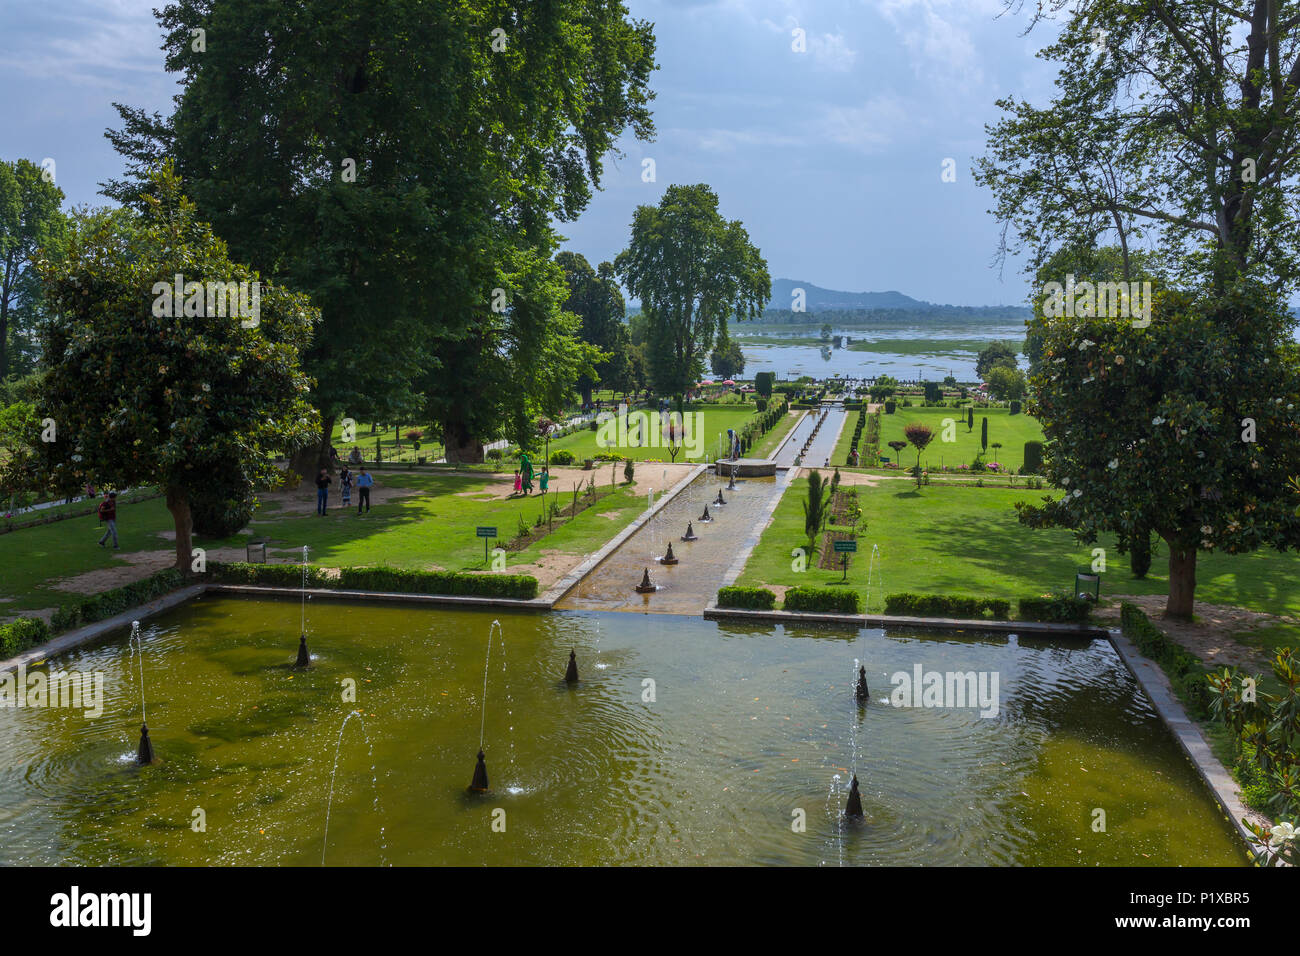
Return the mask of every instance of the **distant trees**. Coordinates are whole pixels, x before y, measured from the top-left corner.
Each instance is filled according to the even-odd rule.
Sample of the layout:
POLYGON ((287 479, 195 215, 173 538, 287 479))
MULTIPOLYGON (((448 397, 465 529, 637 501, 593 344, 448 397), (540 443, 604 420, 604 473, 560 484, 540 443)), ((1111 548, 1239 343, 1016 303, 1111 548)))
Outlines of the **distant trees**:
POLYGON ((701 184, 668 186, 658 206, 639 206, 634 214, 630 245, 615 259, 615 269, 630 294, 640 299, 647 323, 646 354, 649 378, 656 391, 674 397, 680 410, 684 394, 698 382, 704 359, 728 317, 751 318, 760 315, 770 296, 771 282, 765 261, 739 221, 727 221, 718 213, 718 198, 709 186, 701 184))
POLYGON ((878 403, 890 398, 897 392, 899 384, 897 380, 887 374, 878 377, 868 390, 873 400, 878 403))
POLYGON ((988 374, 989 395, 998 400, 1010 401, 1023 399, 1027 390, 1027 381, 1024 372, 1018 368, 1013 368, 1000 365, 993 367, 988 374))
POLYGON ((990 344, 978 353, 976 365, 976 373, 982 380, 986 380, 992 368, 999 367, 1017 368, 1017 353, 1014 347, 1007 343, 999 341, 990 344))
POLYGON ((597 382, 610 388, 629 383, 631 378, 630 338, 624 321, 625 303, 610 263, 604 262, 595 270, 581 254, 565 250, 557 255, 555 261, 563 270, 569 294, 563 309, 578 315, 581 320, 580 339, 601 350, 604 357, 594 364, 595 376, 579 374, 576 385, 584 404, 591 403, 593 389, 597 382))
POLYGON ((734 379, 743 373, 745 366, 745 357, 739 344, 727 336, 724 341, 720 340, 717 348, 710 355, 710 366, 715 376, 724 379, 734 379))

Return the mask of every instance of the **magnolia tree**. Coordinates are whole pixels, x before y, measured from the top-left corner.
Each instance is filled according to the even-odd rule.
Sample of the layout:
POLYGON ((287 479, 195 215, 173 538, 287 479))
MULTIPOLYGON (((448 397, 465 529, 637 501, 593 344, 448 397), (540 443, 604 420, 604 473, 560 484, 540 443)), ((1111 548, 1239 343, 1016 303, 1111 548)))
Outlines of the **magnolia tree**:
POLYGON ((226 247, 196 215, 169 166, 155 176, 143 216, 121 211, 80 217, 65 256, 37 263, 54 317, 43 331, 44 372, 38 413, 54 429, 44 455, 25 459, 34 474, 52 471, 58 485, 89 478, 102 487, 158 485, 175 522, 176 567, 191 568, 192 502, 220 479, 223 492, 245 507, 254 500, 254 489, 279 477, 270 454, 310 441, 320 423, 307 401, 309 382, 298 366, 317 315, 304 296, 260 283, 256 274, 228 259, 226 247))
POLYGON ((1041 369, 1033 380, 1031 412, 1041 421, 1046 438, 1044 472, 1065 494, 1037 505, 1017 504, 1022 523, 1073 528, 1081 541, 1091 543, 1104 531, 1117 534, 1121 553, 1135 537, 1154 532, 1167 544, 1169 567, 1168 617, 1188 619, 1193 611, 1199 551, 1249 552, 1266 546, 1283 550, 1300 545, 1299 499, 1287 480, 1300 460, 1300 368, 1289 315, 1263 288, 1238 283, 1224 299, 1211 300, 1174 293, 1157 294, 1152 324, 1144 329, 1129 320, 1093 316, 1031 320, 1043 343, 1041 369))

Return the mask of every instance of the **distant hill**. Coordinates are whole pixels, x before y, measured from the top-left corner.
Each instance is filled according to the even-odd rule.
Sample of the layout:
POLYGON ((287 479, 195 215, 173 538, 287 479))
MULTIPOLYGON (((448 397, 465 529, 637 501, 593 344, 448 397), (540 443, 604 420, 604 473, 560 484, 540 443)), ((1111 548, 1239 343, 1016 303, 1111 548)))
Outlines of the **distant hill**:
POLYGON ((876 292, 848 292, 826 289, 805 281, 780 278, 773 280, 771 306, 778 310, 789 310, 793 302, 794 289, 804 289, 805 310, 811 312, 865 309, 926 309, 929 304, 896 291, 876 292))

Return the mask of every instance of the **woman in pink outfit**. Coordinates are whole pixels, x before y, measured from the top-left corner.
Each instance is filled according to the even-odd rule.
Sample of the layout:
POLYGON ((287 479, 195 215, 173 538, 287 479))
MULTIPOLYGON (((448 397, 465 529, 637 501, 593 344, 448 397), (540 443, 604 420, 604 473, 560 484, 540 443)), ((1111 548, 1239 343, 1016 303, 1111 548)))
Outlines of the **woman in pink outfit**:
POLYGON ((517 494, 522 491, 522 480, 520 472, 516 469, 514 476, 514 492, 517 494))

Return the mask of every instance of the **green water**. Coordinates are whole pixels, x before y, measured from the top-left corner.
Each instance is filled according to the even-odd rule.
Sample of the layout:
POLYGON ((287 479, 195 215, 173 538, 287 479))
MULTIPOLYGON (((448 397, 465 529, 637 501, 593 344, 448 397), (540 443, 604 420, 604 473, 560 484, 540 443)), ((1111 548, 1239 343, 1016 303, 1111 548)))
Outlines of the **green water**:
POLYGON ((988 636, 862 633, 723 625, 676 616, 576 612, 529 615, 316 602, 306 609, 314 666, 304 674, 290 671, 302 611, 297 603, 207 597, 146 623, 143 645, 147 717, 161 762, 141 769, 132 764, 140 720, 139 672, 124 636, 61 657, 57 667, 105 673, 103 716, 50 708, 0 709, 0 864, 320 864, 324 847, 326 864, 899 864, 1234 865, 1247 861, 1227 824, 1109 645, 988 636), (919 664, 928 670, 986 671, 1000 676, 1000 708, 995 718, 970 709, 890 707, 888 676, 919 664), (493 792, 483 798, 466 795, 479 742, 486 642, 492 620, 502 623, 488 670, 485 748, 493 792), (840 817, 849 770, 859 774, 866 819, 846 826, 840 817), (854 657, 863 658, 875 700, 859 712, 850 684, 854 657), (322 844, 339 728, 354 707, 363 712, 344 729, 326 845, 322 844), (570 647, 576 650, 583 681, 571 690, 561 680, 570 647), (1094 808, 1106 811, 1106 832, 1093 832, 1094 808), (358 687, 355 705, 342 699, 348 678, 358 687), (196 807, 203 811, 207 830, 195 832, 196 807))

